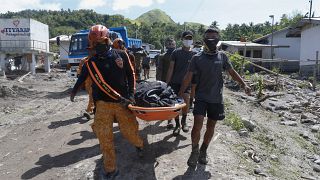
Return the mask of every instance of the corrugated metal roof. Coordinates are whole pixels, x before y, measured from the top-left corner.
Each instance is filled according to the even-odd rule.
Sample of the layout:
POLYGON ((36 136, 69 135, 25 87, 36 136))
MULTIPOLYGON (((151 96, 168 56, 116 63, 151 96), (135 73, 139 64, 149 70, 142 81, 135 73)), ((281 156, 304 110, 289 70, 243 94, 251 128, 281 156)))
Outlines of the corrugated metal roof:
MULTIPOLYGON (((271 46, 272 45, 260 44, 252 42, 248 42, 234 41, 220 41, 217 46, 225 45, 230 46, 243 47, 247 46, 245 47, 271 47, 271 46)), ((273 45, 272 47, 279 47, 278 45, 273 45)))
MULTIPOLYGON (((270 33, 266 35, 261 37, 254 40, 253 41, 253 42, 257 42, 267 38, 271 36, 272 34, 273 33, 270 33)), ((273 35, 278 34, 276 33, 281 33, 282 32, 290 29, 290 27, 287 27, 280 30, 276 31, 275 32, 274 30, 273 35)))

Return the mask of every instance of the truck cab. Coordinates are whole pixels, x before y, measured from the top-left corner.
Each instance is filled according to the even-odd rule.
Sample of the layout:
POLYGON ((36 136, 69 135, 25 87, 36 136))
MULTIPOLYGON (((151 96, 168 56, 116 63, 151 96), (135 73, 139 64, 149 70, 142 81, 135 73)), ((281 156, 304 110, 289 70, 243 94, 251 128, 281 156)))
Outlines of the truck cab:
MULTIPOLYGON (((89 30, 81 30, 81 31, 74 34, 71 37, 69 49, 68 62, 67 68, 68 70, 67 72, 69 77, 77 78, 77 71, 79 64, 81 60, 82 59, 88 56, 88 52, 87 48, 89 43, 88 42, 88 36, 89 30)), ((127 31, 126 27, 116 27, 114 28, 109 28, 109 36, 111 40, 112 41, 113 41, 117 38, 121 38, 125 43, 126 48, 131 47, 134 45, 137 47, 141 47, 142 43, 141 39, 128 38, 127 31)))

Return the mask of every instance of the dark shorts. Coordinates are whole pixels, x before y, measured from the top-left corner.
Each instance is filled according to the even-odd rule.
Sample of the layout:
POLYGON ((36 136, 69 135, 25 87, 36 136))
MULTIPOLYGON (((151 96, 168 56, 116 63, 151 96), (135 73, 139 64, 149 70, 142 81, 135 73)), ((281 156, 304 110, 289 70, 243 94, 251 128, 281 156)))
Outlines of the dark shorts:
POLYGON ((206 116, 206 114, 208 118, 214 120, 222 120, 225 118, 224 109, 224 104, 218 103, 209 103, 201 101, 196 100, 194 104, 194 108, 193 113, 195 115, 201 115, 206 116))
POLYGON ((145 69, 150 69, 150 65, 142 65, 142 68, 145 69))
MULTIPOLYGON (((169 84, 169 85, 173 90, 175 93, 176 94, 178 95, 179 92, 181 87, 181 84, 169 84)), ((191 92, 191 86, 187 87, 187 88, 184 93, 186 93, 190 94, 191 92)))

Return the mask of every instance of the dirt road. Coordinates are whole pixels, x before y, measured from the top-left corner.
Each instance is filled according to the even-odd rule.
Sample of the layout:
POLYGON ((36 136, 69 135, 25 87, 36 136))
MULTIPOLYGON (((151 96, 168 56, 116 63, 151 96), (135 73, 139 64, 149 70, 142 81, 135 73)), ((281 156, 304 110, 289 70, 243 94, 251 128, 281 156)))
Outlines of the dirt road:
MULTIPOLYGON (((303 138, 300 134, 306 131, 311 132, 305 127, 299 124, 295 126, 286 126, 280 125, 280 118, 277 113, 268 111, 264 107, 255 105, 241 92, 232 92, 226 88, 225 92, 227 112, 236 114, 245 119, 249 119, 255 123, 255 130, 241 137, 238 131, 234 130, 223 122, 219 122, 213 142, 209 148, 208 155, 210 160, 208 166, 198 165, 195 170, 189 169, 186 163, 191 150, 190 133, 183 133, 176 138, 171 135, 172 131, 166 129, 166 122, 156 121, 150 123, 139 120, 141 134, 145 143, 145 156, 142 160, 136 156, 135 149, 121 135, 116 122, 114 126, 116 150, 117 156, 117 165, 120 171, 119 180, 134 179, 148 180, 157 179, 252 179, 299 179, 304 178, 319 179, 320 175, 315 169, 316 163, 312 163, 312 157, 319 155, 319 140, 316 135, 308 137, 315 142, 303 138)), ((82 114, 87 102, 87 95, 83 92, 79 93, 74 104, 69 101, 69 92, 75 81, 68 78, 65 73, 55 71, 48 74, 38 74, 34 76, 28 76, 21 84, 15 80, 0 80, 1 93, 0 100, 0 179, 10 180, 23 179, 95 179, 101 166, 101 156, 98 143, 90 127, 92 120, 89 121, 82 117, 82 114)), ((189 112, 188 123, 192 126, 193 115, 189 112)), ((154 70, 150 73, 154 77, 154 70)))

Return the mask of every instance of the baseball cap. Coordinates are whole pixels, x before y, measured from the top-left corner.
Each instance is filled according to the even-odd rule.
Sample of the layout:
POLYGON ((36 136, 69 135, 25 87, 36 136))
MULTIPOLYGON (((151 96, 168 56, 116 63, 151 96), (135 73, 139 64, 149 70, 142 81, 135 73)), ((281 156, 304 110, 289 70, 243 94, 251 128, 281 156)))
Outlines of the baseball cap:
POLYGON ((190 31, 184 31, 182 34, 182 38, 185 37, 189 36, 192 37, 193 37, 193 33, 190 31))

